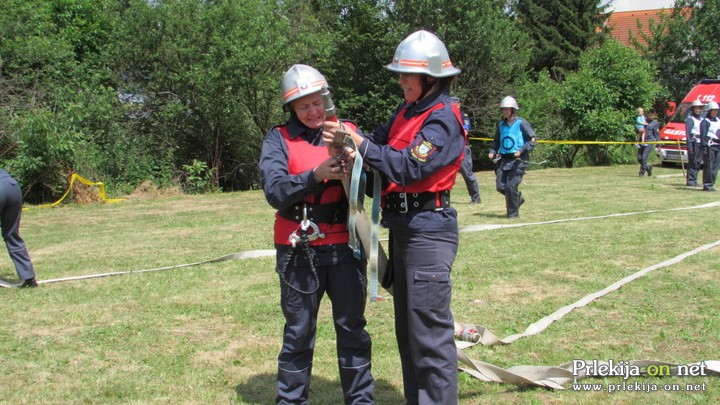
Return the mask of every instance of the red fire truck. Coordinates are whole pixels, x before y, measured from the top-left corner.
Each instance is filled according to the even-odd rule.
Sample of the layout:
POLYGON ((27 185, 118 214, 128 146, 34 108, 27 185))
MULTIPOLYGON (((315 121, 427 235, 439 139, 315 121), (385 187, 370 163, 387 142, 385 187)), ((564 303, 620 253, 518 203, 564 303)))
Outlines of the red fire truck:
POLYGON ((656 152, 663 165, 679 164, 681 161, 687 163, 687 151, 684 142, 686 139, 685 128, 685 120, 691 111, 690 104, 695 100, 699 100, 705 104, 710 101, 720 102, 720 80, 716 79, 703 79, 695 86, 691 90, 683 99, 670 120, 660 131, 660 136, 661 140, 679 141, 683 142, 679 147, 677 144, 660 145, 656 148, 656 152))

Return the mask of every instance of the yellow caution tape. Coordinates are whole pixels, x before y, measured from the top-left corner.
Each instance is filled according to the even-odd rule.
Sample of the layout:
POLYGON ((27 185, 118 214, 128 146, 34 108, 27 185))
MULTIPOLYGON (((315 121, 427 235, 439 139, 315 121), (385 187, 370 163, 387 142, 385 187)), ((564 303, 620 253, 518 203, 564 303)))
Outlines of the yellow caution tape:
POLYGON ((37 208, 45 208, 55 206, 61 203, 69 194, 72 189, 72 185, 76 180, 86 185, 91 186, 98 187, 99 196, 103 202, 110 203, 123 201, 125 199, 119 198, 107 198, 105 191, 104 183, 100 182, 93 182, 75 173, 71 175, 69 183, 68 188, 61 198, 53 203, 41 205, 37 206, 37 208))
MULTIPOLYGON (((585 145, 617 144, 635 145, 639 143, 636 141, 588 141, 566 140, 537 140, 536 143, 555 144, 562 144, 585 145)), ((664 141, 652 141, 642 143, 644 144, 670 144, 677 145, 675 144, 685 143, 685 141, 673 141, 668 140, 664 141)), ((489 141, 493 141, 493 138, 469 137, 468 140, 489 141)))

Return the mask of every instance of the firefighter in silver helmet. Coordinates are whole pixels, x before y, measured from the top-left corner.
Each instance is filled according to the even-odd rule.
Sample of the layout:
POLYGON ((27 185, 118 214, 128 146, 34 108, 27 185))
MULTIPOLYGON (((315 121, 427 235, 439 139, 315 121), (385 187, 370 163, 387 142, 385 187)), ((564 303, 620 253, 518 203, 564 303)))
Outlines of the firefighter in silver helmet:
POLYGON ((527 121, 517 116, 519 107, 515 98, 507 95, 501 102, 499 107, 504 117, 499 121, 492 146, 487 157, 494 160, 499 157, 496 167, 496 188, 499 193, 505 195, 507 218, 515 218, 519 216, 519 208, 525 201, 518 189, 524 175, 529 159, 529 152, 534 148, 536 141, 535 132, 527 121))
MULTIPOLYGON (((267 201, 277 210, 274 227, 274 242, 276 250, 276 270, 279 275, 281 295, 280 303, 285 319, 283 342, 279 356, 276 388, 278 404, 308 403, 318 310, 323 297, 326 293, 332 305, 340 380, 346 404, 373 404, 374 379, 371 373, 371 340, 365 329, 366 279, 366 258, 355 259, 348 244, 349 236, 347 222, 348 202, 341 180, 344 176, 339 159, 328 157, 328 149, 322 141, 322 129, 326 116, 321 92, 329 86, 324 76, 311 66, 297 64, 288 69, 282 82, 283 107, 291 114, 288 121, 271 129, 263 142, 259 165, 262 185, 267 201)), ((357 129, 351 121, 344 121, 346 128, 357 129)))
MULTIPOLYGON (((452 286, 450 274, 458 246, 457 211, 450 205, 450 193, 462 162, 466 139, 459 108, 450 101, 450 84, 461 71, 453 66, 445 46, 437 36, 422 29, 410 35, 400 43, 387 69, 396 73, 405 99, 387 121, 366 137, 349 130, 365 164, 379 171, 384 178, 381 199, 383 210, 382 224, 390 230, 388 266, 383 283, 386 288, 392 285, 396 335, 402 365, 404 393, 406 404, 456 404, 458 400, 457 387, 457 353, 454 341, 454 322, 450 306, 452 286)), ((325 143, 331 143, 338 125, 332 122, 325 122, 325 143)))

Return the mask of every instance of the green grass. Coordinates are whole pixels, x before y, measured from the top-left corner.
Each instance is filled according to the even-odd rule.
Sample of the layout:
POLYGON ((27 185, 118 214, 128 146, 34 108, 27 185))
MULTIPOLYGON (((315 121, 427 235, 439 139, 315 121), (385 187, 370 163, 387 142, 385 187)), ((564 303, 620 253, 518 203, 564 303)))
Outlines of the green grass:
MULTIPOLYGON (((158 272, 45 284, 34 290, 1 289, 0 344, 0 403, 196 404, 273 403, 276 365, 283 324, 273 257, 211 264, 158 272)), ((529 324, 632 273, 720 238, 720 207, 462 233, 454 273, 453 309, 457 321, 484 325, 500 337, 523 331, 529 324)), ((251 249, 272 249, 273 212, 259 190, 250 192, 135 199, 108 205, 67 205, 50 209, 29 208, 23 215, 22 230, 40 279, 140 269, 194 262, 251 249)), ((683 363, 720 359, 720 276, 720 248, 715 248, 654 272, 570 314, 541 333, 506 346, 467 348, 468 356, 506 368, 517 365, 559 365, 576 359, 655 360, 683 363)), ((680 169, 656 167, 653 174, 670 176, 638 179, 636 165, 528 171, 521 189, 527 201, 516 220, 505 219, 504 199, 494 191, 494 173, 479 172, 483 204, 471 206, 461 178, 453 194, 461 226, 546 221, 693 206, 720 200, 720 195, 685 188, 680 169)), ((461 403, 577 404, 692 403, 720 404, 720 377, 665 378, 631 377, 629 383, 707 384, 704 392, 598 392, 554 391, 483 382, 461 373, 459 386, 461 403)), ((376 399, 379 404, 403 404, 399 361, 393 331, 392 302, 368 303, 368 328, 373 340, 373 372, 377 382, 376 399)), ((320 404, 341 403, 329 302, 326 298, 320 312, 311 401, 320 404)), ((7 255, 0 256, 0 277, 15 282, 16 275, 7 255)), ((621 378, 582 380, 606 385, 623 382, 621 378)))

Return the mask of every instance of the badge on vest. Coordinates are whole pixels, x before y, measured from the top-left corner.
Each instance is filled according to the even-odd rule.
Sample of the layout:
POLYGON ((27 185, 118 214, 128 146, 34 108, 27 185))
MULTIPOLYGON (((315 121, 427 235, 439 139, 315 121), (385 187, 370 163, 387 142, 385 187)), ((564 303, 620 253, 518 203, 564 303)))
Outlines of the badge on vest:
POLYGON ((436 148, 433 144, 426 140, 422 140, 424 141, 412 148, 410 152, 413 157, 417 160, 421 162, 426 162, 428 158, 436 149, 436 148))

